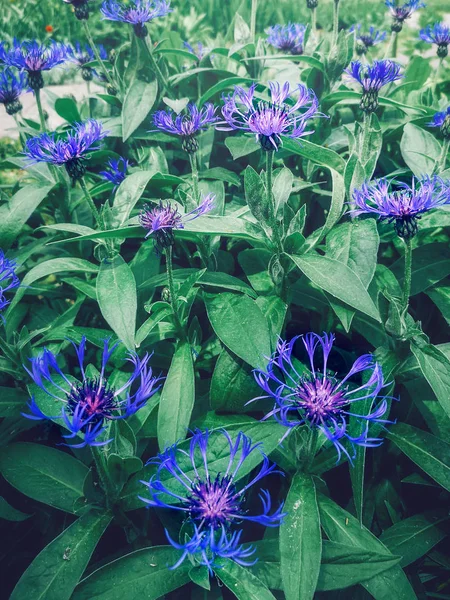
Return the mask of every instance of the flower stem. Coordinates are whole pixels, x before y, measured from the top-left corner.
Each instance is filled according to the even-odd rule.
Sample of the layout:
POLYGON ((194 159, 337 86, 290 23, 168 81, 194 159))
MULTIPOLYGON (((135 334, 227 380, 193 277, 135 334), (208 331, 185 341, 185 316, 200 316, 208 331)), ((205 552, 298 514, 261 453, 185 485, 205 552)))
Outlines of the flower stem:
POLYGON ((176 326, 181 336, 183 333, 183 329, 178 313, 177 299, 174 282, 173 273, 172 249, 172 245, 165 248, 166 266, 167 274, 170 297, 170 303, 172 307, 176 326))
POLYGON ((370 134, 370 114, 364 112, 362 135, 360 151, 360 160, 363 167, 364 167, 368 159, 369 148, 370 134))
POLYGON ((199 180, 198 171, 197 158, 196 153, 189 153, 189 158, 191 167, 192 177, 193 192, 195 204, 197 207, 199 203, 199 180))
POLYGON ((339 29, 339 1, 341 0, 334 0, 333 13, 333 28, 332 45, 335 46, 337 42, 339 29))
POLYGON ((252 0, 251 9, 250 29, 251 35, 251 40, 254 44, 255 43, 256 33, 256 20, 257 10, 258 0, 252 0))
POLYGON ((316 36, 317 24, 317 11, 316 7, 315 7, 311 9, 311 32, 313 36, 316 36))
POLYGON ((405 239, 405 245, 404 260, 405 262, 404 277, 403 291, 402 298, 403 313, 405 316, 408 310, 410 293, 411 293, 412 267, 412 239, 405 239))
POLYGON ((35 97, 39 115, 41 131, 44 132, 46 131, 46 127, 45 118, 42 106, 41 98, 40 93, 40 89, 36 89, 35 92, 35 97))
POLYGON ((445 170, 446 162, 447 157, 450 143, 450 138, 445 138, 443 141, 441 152, 437 165, 437 174, 438 174, 445 170))
MULTIPOLYGON (((167 88, 166 81, 157 63, 153 54, 153 51, 150 37, 148 34, 144 40, 144 44, 148 53, 149 59, 156 76, 158 83, 159 89, 162 96, 165 91, 166 92, 167 88)), ((167 92, 171 98, 172 95, 169 89, 167 92)))
POLYGON ((392 30, 391 34, 387 48, 384 57, 384 59, 391 58, 395 56, 396 50, 396 46, 397 32, 393 31, 392 30), (395 54, 394 52, 395 49, 395 54))
POLYGON ((114 82, 109 73, 103 61, 100 56, 98 49, 92 37, 88 24, 87 20, 82 20, 82 22, 86 37, 90 46, 101 69, 105 77, 108 82, 113 88, 115 87, 114 82))
POLYGON ((266 151, 266 182, 267 202, 269 218, 269 224, 273 233, 273 240, 276 244, 278 261, 283 251, 283 249, 281 241, 279 228, 276 213, 276 209, 273 196, 273 164, 274 152, 270 151, 266 151))
POLYGON ((82 176, 79 180, 80 185, 83 191, 85 197, 91 209, 98 227, 99 229, 103 229, 102 222, 99 211, 98 210, 87 187, 83 177, 82 176))
POLYGON ((104 453, 101 449, 101 447, 95 446, 91 446, 91 450, 94 462, 101 486, 106 496, 107 508, 110 508, 116 499, 116 488, 110 477, 107 467, 104 453))

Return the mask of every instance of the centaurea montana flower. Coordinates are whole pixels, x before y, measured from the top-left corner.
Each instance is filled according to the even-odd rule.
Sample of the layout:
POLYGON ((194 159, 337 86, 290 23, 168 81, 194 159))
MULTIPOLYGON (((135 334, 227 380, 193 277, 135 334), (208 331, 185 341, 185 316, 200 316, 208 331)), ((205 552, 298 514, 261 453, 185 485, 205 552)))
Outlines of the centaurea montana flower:
POLYGON ((336 448, 339 461, 343 452, 351 462, 354 457, 349 452, 349 448, 355 449, 355 446, 376 447, 382 443, 381 439, 369 437, 369 423, 388 423, 382 419, 388 409, 388 403, 386 397, 381 397, 379 403, 373 406, 379 398, 380 392, 385 386, 381 367, 370 354, 363 355, 356 360, 345 377, 339 380, 336 376, 327 371, 328 358, 335 340, 334 335, 325 333, 321 336, 314 333, 309 333, 301 337, 310 362, 310 372, 300 374, 294 363, 292 354, 295 342, 302 336, 296 336, 289 342, 280 340, 265 370, 259 369, 255 370, 255 379, 266 395, 254 399, 249 402, 265 398, 271 398, 275 400, 274 408, 264 417, 264 421, 272 416, 287 429, 285 437, 296 427, 307 426, 313 430, 318 429, 336 448), (359 415, 352 412, 351 406, 354 402, 365 399, 372 401, 372 407, 366 415, 359 415), (350 416, 356 417, 366 423, 360 435, 353 437, 348 430, 350 416), (368 375, 367 382, 354 387, 350 385, 350 378, 365 371, 368 375), (315 354, 319 347, 322 355, 322 371, 316 367, 315 354))
POLYGON ((374 112, 378 107, 378 96, 382 87, 404 77, 400 72, 402 66, 397 63, 390 60, 376 60, 370 65, 366 65, 358 61, 351 62, 350 67, 344 71, 362 86, 362 95, 360 103, 360 107, 364 112, 369 113, 374 112))
POLYGON ((303 54, 304 48, 304 40, 307 27, 301 24, 293 23, 289 23, 286 25, 276 25, 266 29, 267 37, 267 43, 284 52, 294 55, 299 55, 303 54))
POLYGON ((295 139, 312 134, 314 130, 306 130, 307 121, 316 116, 323 116, 318 111, 318 100, 313 90, 299 84, 295 90, 291 90, 288 81, 282 86, 277 82, 269 82, 270 96, 270 101, 258 100, 254 97, 256 84, 252 85, 247 91, 236 85, 234 92, 224 99, 222 114, 229 127, 219 127, 224 130, 242 130, 255 135, 263 150, 268 151, 277 151, 282 144, 282 137, 284 136, 295 139), (292 104, 285 101, 297 91, 297 99, 294 98, 292 104))
POLYGON ((393 19, 391 26, 391 30, 398 33, 402 30, 404 21, 409 18, 417 10, 421 8, 425 7, 425 3, 420 0, 409 0, 402 5, 397 5, 397 0, 386 0, 385 4, 389 9, 393 19))
POLYGON ((86 338, 83 336, 78 346, 72 342, 75 349, 81 376, 81 382, 65 374, 58 365, 57 356, 46 348, 40 356, 31 358, 31 369, 24 367, 35 383, 50 397, 62 403, 61 414, 52 416, 44 414, 33 396, 28 405, 31 413, 22 415, 32 420, 50 420, 61 419, 63 425, 71 432, 63 437, 71 440, 77 436, 83 437, 83 441, 70 447, 79 448, 88 446, 102 446, 113 440, 104 438, 103 433, 107 430, 109 421, 125 419, 139 411, 151 396, 158 391, 162 378, 153 376, 149 363, 150 355, 146 353, 141 360, 135 353, 129 353, 127 360, 133 365, 133 370, 124 383, 116 386, 109 383, 106 371, 109 359, 120 343, 110 344, 108 339, 104 339, 100 373, 95 376, 90 376, 85 369, 86 338))
POLYGON ((137 37, 145 38, 148 33, 146 23, 151 22, 154 18, 164 17, 172 11, 170 7, 170 1, 164 0, 130 0, 128 4, 115 0, 104 0, 101 9, 104 19, 122 22, 131 24, 137 37))
POLYGON ((28 139, 25 146, 24 154, 30 159, 32 163, 44 162, 60 166, 64 165, 68 174, 74 183, 84 175, 86 171, 85 159, 88 152, 99 149, 97 142, 101 141, 107 134, 108 132, 104 130, 102 124, 94 119, 91 119, 81 123, 74 124, 73 130, 69 132, 65 138, 57 138, 56 134, 43 133, 33 138, 28 139))
POLYGON ((7 66, 14 67, 22 71, 26 71, 28 79, 28 84, 31 89, 36 90, 43 88, 44 84, 42 71, 50 70, 56 66, 63 64, 67 60, 70 51, 68 46, 51 40, 41 44, 36 41, 26 41, 20 42, 14 38, 12 46, 8 49, 4 48, 1 54, 1 59, 7 66))
POLYGON ((23 92, 30 91, 27 82, 27 77, 25 73, 20 72, 16 75, 11 68, 7 68, 2 72, 0 72, 0 104, 4 104, 7 114, 13 115, 22 110, 22 105, 19 99, 23 92))
POLYGON ((365 55, 367 53, 368 49, 384 41, 387 35, 385 31, 380 31, 371 26, 367 32, 361 32, 362 28, 361 23, 351 27, 349 31, 351 32, 355 32, 356 44, 356 50, 357 54, 361 55, 365 55))
POLYGON ((199 148, 196 138, 200 131, 206 130, 212 124, 219 120, 215 113, 217 109, 212 103, 206 103, 200 110, 194 103, 190 103, 187 107, 186 111, 177 115, 171 110, 160 110, 154 113, 153 118, 154 125, 162 131, 182 137, 183 141, 183 149, 190 154, 194 154, 199 148))
POLYGON ((239 431, 234 441, 225 430, 203 431, 197 429, 190 440, 188 452, 178 444, 169 447, 148 463, 157 466, 156 474, 148 482, 143 482, 148 488, 150 498, 140 497, 148 506, 177 510, 185 516, 186 523, 190 528, 188 542, 177 543, 166 533, 169 542, 184 553, 173 568, 177 567, 188 556, 211 569, 216 563, 217 558, 229 558, 243 565, 249 565, 246 559, 254 553, 254 549, 240 544, 241 530, 232 530, 243 521, 255 522, 267 527, 278 527, 284 517, 282 504, 272 512, 271 496, 267 490, 261 490, 259 495, 262 505, 262 513, 254 515, 244 508, 244 499, 246 492, 267 475, 276 472, 276 465, 269 462, 259 443, 253 445, 250 438, 239 431), (238 481, 242 476, 240 471, 247 467, 246 463, 250 456, 254 457, 258 451, 261 455, 262 463, 257 473, 244 485, 238 487, 238 481), (208 462, 212 447, 217 453, 217 448, 223 449, 220 468, 208 462))
POLYGON ((450 104, 445 111, 435 113, 431 122, 427 124, 431 127, 439 127, 442 134, 445 139, 450 138, 450 104))
POLYGON ((20 282, 18 277, 16 274, 16 270, 17 266, 15 262, 5 257, 3 250, 0 249, 0 317, 3 321, 4 319, 1 312, 9 303, 4 294, 6 292, 19 286, 20 282))
MULTIPOLYGON (((95 54, 89 45, 86 44, 84 48, 81 46, 80 42, 76 42, 74 47, 70 48, 69 57, 69 61, 75 64, 79 68, 81 69, 82 78, 86 81, 91 81, 94 75, 97 75, 96 71, 91 67, 85 65, 95 60, 96 60, 95 54)), ((98 44, 97 47, 101 60, 107 60, 108 56, 106 49, 102 44, 98 44)))
POLYGON ((63 2, 69 4, 73 6, 75 16, 79 20, 87 20, 89 17, 89 8, 88 6, 89 0, 63 0, 63 2))
POLYGON ((104 180, 113 184, 114 186, 114 190, 124 181, 126 177, 129 164, 128 160, 122 157, 118 159, 111 159, 108 163, 108 170, 102 171, 100 173, 104 180))
POLYGON ((435 23, 433 26, 429 25, 420 31, 420 38, 426 42, 437 45, 437 56, 442 59, 448 55, 448 46, 450 43, 450 27, 443 23, 435 23))
POLYGON ((355 189, 353 193, 353 200, 356 207, 349 212, 354 216, 365 214, 376 214, 380 220, 385 220, 390 223, 395 222, 395 232, 404 239, 411 239, 418 231, 418 221, 424 213, 441 206, 450 204, 450 182, 443 181, 440 177, 435 176, 416 181, 413 177, 411 187, 405 183, 398 183, 393 190, 394 182, 384 178, 364 183, 360 189, 355 189))
POLYGON ((203 199, 198 207, 185 214, 181 215, 177 207, 168 202, 161 201, 158 205, 145 205, 139 216, 139 221, 142 227, 148 231, 145 237, 153 235, 155 240, 155 247, 158 253, 160 253, 167 248, 174 244, 174 237, 173 230, 184 228, 184 223, 195 219, 205 214, 214 208, 215 194, 208 194, 203 199))

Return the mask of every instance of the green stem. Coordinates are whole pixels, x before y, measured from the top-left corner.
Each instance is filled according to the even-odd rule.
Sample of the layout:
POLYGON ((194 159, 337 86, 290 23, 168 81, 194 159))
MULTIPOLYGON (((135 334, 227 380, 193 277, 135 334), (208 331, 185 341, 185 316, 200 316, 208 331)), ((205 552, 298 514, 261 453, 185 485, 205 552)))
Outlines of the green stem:
POLYGON ((450 138, 445 138, 443 142, 440 156, 437 165, 437 174, 438 174, 445 170, 446 162, 447 157, 450 143, 450 138))
POLYGON ((147 50, 150 62, 155 73, 158 83, 159 88, 161 95, 167 91, 168 95, 172 97, 170 90, 167 90, 166 80, 159 67, 157 63, 153 54, 153 48, 152 50, 151 40, 149 35, 147 35, 144 41, 144 44, 147 50))
POLYGON ((333 32, 332 45, 335 46, 337 42, 339 29, 339 0, 334 0, 333 15, 333 32))
POLYGON ((391 34, 387 48, 384 57, 384 59, 391 58, 394 56, 394 47, 396 50, 396 46, 397 32, 393 31, 392 30, 391 34))
POLYGON ((22 131, 22 124, 19 119, 19 113, 14 113, 13 117, 16 123, 19 133, 19 138, 22 145, 22 147, 24 147, 26 142, 26 137, 22 131))
POLYGON ((404 272, 404 280, 402 298, 403 313, 405 316, 408 310, 410 293, 411 293, 412 267, 412 238, 405 240, 404 265, 405 263, 404 272))
POLYGON ((183 327, 180 320, 178 312, 178 308, 177 297, 175 289, 173 273, 172 248, 172 244, 165 249, 166 265, 168 284, 170 296, 170 302, 173 310, 176 326, 178 330, 180 335, 183 335, 183 327))
POLYGON ((266 151, 266 169, 267 201, 269 220, 269 224, 272 229, 273 235, 273 240, 277 248, 276 252, 279 261, 282 253, 283 253, 283 249, 281 241, 279 227, 276 214, 276 209, 273 196, 273 167, 274 151, 266 151))
POLYGON ((18 365, 20 363, 19 362, 14 354, 10 348, 7 342, 0 337, 0 348, 7 359, 14 364, 18 365))
POLYGON ((103 230, 102 221, 98 210, 88 189, 85 182, 83 176, 79 180, 80 185, 83 191, 85 197, 89 204, 95 219, 98 228, 103 230))
POLYGON ((311 9, 311 31, 313 36, 316 36, 317 28, 317 11, 316 7, 315 7, 311 9))
POLYGON ((110 86, 115 87, 114 82, 109 73, 103 61, 100 56, 98 49, 92 37, 88 24, 87 20, 81 20, 84 29, 87 40, 104 75, 110 86))
POLYGON ((191 167, 192 177, 193 191, 195 206, 198 206, 200 200, 199 195, 199 180, 198 171, 197 158, 196 153, 189 153, 189 158, 191 167))
POLYGON ((104 453, 101 447, 91 446, 91 450, 97 472, 101 486, 105 493, 107 504, 107 508, 110 508, 114 503, 116 499, 116 488, 110 477, 107 467, 104 453))
POLYGON ((364 167, 368 159, 369 148, 370 134, 370 114, 364 112, 364 116, 362 134, 360 153, 360 160, 363 167, 364 167))
POLYGON ((40 89, 36 89, 38 90, 35 90, 35 97, 39 115, 41 131, 44 132, 46 131, 46 127, 45 118, 42 106, 41 98, 40 93, 40 89))
POLYGON ((251 9, 250 29, 251 35, 251 40, 254 44, 255 43, 256 35, 256 20, 257 10, 258 0, 252 0, 251 9))

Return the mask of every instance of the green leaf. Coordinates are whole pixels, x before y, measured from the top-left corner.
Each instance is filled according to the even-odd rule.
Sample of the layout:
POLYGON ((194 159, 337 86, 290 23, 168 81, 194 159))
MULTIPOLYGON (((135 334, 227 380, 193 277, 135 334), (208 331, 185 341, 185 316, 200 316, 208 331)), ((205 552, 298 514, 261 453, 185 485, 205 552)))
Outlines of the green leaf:
POLYGON ((118 255, 111 259, 104 259, 101 264, 97 280, 97 297, 100 310, 107 323, 129 350, 135 350, 135 336, 137 300, 136 282, 131 269, 119 254, 118 255))
POLYGON ((346 164, 342 157, 334 151, 328 148, 313 143, 303 138, 300 144, 297 140, 285 139, 283 141, 283 151, 299 155, 315 163, 336 171, 343 176, 346 164))
POLYGON ((54 185, 47 185, 43 186, 37 185, 27 185, 14 194, 8 201, 0 207, 0 246, 5 252, 17 238, 23 226, 32 214, 52 189, 54 185))
POLYGON ((450 491, 450 444, 426 432, 404 423, 399 423, 389 428, 386 435, 407 456, 433 479, 448 491, 450 491))
POLYGON ((63 119, 70 123, 74 123, 82 121, 77 105, 74 99, 69 97, 63 98, 57 98, 54 106, 56 113, 63 119))
POLYGON ((157 600, 164 597, 165 595, 189 582, 189 571, 192 565, 187 560, 176 569, 170 571, 168 567, 176 563, 180 557, 180 551, 168 546, 156 546, 135 551, 109 563, 95 571, 76 588, 71 600, 142 600, 157 600))
POLYGON ((258 294, 270 294, 273 290, 273 283, 268 271, 269 264, 272 254, 269 250, 259 249, 247 249, 239 253, 238 258, 239 263, 245 274, 252 286, 258 294))
POLYGON ((26 413, 26 404, 28 400, 28 395, 23 392, 20 388, 14 388, 0 387, 0 417, 8 417, 19 416, 22 411, 26 413))
POLYGON ((270 55, 251 57, 245 59, 246 62, 259 60, 260 61, 267 61, 288 60, 294 62, 304 62, 308 65, 315 68, 319 69, 320 71, 324 71, 325 67, 323 63, 318 59, 311 56, 302 55, 280 54, 276 54, 274 55, 270 55))
POLYGON ((40 552, 23 574, 11 595, 10 600, 24 600, 28 598, 35 600, 69 600, 90 559, 95 548, 106 528, 112 519, 112 515, 90 512, 80 518, 67 528, 40 552))
POLYGON ((205 302, 209 320, 218 338, 233 352, 239 357, 255 368, 263 367, 271 353, 270 333, 267 321, 255 301, 247 296, 230 293, 222 293, 214 296, 205 294, 205 302))
POLYGON ((158 413, 158 440, 160 451, 167 447, 186 437, 195 400, 195 384, 194 369, 191 345, 187 342, 183 342, 178 347, 172 359, 171 364, 161 395, 158 413))
POLYGON ((225 140, 225 145, 229 150, 234 161, 240 158, 248 155, 260 149, 260 147, 255 140, 254 136, 250 137, 239 135, 241 136, 227 137, 225 140))
POLYGON ((7 502, 6 499, 0 496, 0 519, 4 519, 13 522, 20 522, 28 519, 31 515, 26 514, 16 509, 7 502))
POLYGON ((450 418, 450 361, 444 353, 435 346, 428 343, 421 337, 417 337, 412 340, 411 349, 419 364, 420 369, 425 378, 428 382, 445 412, 450 418))
POLYGON ((31 443, 20 442, 3 449, 0 454, 0 470, 7 481, 18 490, 29 497, 64 511, 71 513, 75 502, 83 496, 83 484, 88 472, 87 467, 67 453, 49 447, 31 443))
POLYGON ((416 177, 421 177, 425 175, 432 175, 436 163, 439 158, 441 150, 440 145, 435 136, 431 133, 412 123, 407 123, 404 128, 403 135, 401 139, 400 146, 402 156, 405 162, 416 177))
POLYGON ((215 574, 236 597, 239 600, 276 600, 272 593, 264 585, 261 580, 251 573, 249 569, 241 566, 229 559, 221 561, 220 568, 214 569, 215 574))
MULTIPOLYGON (((359 104, 361 99, 361 93, 348 90, 341 90, 343 91, 334 92, 326 96, 322 101, 323 105, 334 104, 340 102, 345 102, 346 105, 355 104, 359 104)), ((381 97, 378 98, 380 106, 389 106, 400 109, 407 114, 412 113, 426 114, 426 109, 416 106, 409 105, 393 100, 393 99, 379 96, 381 97)))
POLYGON ((126 141, 145 119, 155 103, 158 91, 157 81, 155 80, 149 83, 135 79, 129 88, 125 97, 122 110, 122 133, 123 141, 126 141))
POLYGON ((287 514, 280 528, 280 543, 281 573, 286 600, 308 600, 313 598, 319 575, 321 560, 322 543, 319 517, 314 480, 309 474, 297 473, 293 479, 284 506, 284 510, 287 514))
POLYGON ((397 523, 383 532, 380 539, 389 549, 392 553, 402 556, 401 566, 405 567, 414 562, 426 554, 437 544, 447 536, 448 532, 442 525, 447 522, 449 518, 448 514, 440 514, 434 513, 428 513, 418 514, 397 523))
POLYGON ((277 214, 280 209, 282 210, 289 199, 292 192, 294 181, 293 173, 289 169, 285 167, 279 170, 274 179, 273 184, 273 196, 275 204, 275 214, 277 214))
POLYGON ((450 286, 440 286, 427 290, 427 294, 438 308, 445 320, 450 326, 450 286))
POLYGON ((361 280, 348 266, 343 263, 331 258, 317 254, 306 254, 308 255, 296 256, 291 255, 291 258, 298 267, 312 282, 341 301, 358 310, 378 321, 381 321, 378 310, 370 297, 361 280))
POLYGON ((266 187, 261 177, 251 166, 247 166, 244 172, 244 184, 246 201, 253 215, 259 222, 268 220, 269 216, 269 209, 267 203, 267 198, 266 187))
MULTIPOLYGON (((232 88, 236 85, 239 85, 247 83, 251 84, 253 80, 245 77, 231 77, 229 78, 221 79, 218 83, 208 88, 208 90, 203 94, 198 103, 199 106, 201 106, 217 94, 228 88, 232 88)), ((229 139, 234 139, 232 138, 226 138, 229 139)), ((226 139, 225 145, 227 141, 226 139)))
POLYGON ((117 189, 114 199, 112 210, 114 221, 119 226, 123 225, 128 219, 133 209, 142 195, 149 181, 156 174, 152 171, 138 171, 127 176, 117 189))
MULTIPOLYGON (((424 291, 450 274, 450 250, 447 242, 439 242, 417 247, 413 250, 412 265, 412 275, 411 294, 412 296, 424 291)), ((404 269, 404 258, 402 257, 392 265, 391 270, 401 283, 403 279, 404 269)))

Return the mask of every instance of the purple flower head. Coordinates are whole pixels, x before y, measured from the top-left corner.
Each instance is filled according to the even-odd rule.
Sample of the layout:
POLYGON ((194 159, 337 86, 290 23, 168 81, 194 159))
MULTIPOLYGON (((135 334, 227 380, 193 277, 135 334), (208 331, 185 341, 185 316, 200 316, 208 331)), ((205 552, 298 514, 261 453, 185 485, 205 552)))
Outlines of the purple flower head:
POLYGON ((217 108, 211 103, 207 103, 200 110, 195 104, 190 103, 187 107, 186 111, 177 115, 171 110, 161 110, 154 113, 153 118, 154 125, 159 129, 167 133, 177 135, 183 137, 183 149, 191 154, 195 153, 198 149, 198 143, 195 137, 201 131, 206 129, 219 118, 215 115, 217 108))
POLYGON ((203 199, 199 206, 188 213, 181 215, 176 207, 169 202, 164 203, 160 201, 159 205, 145 205, 139 217, 140 225, 148 231, 145 237, 154 235, 156 250, 160 253, 165 249, 174 244, 173 229, 183 229, 185 222, 193 220, 205 214, 214 208, 215 194, 208 194, 203 199))
POLYGON ((133 26, 135 34, 139 37, 145 38, 147 34, 147 30, 146 23, 151 22, 154 18, 164 17, 171 12, 170 3, 166 0, 130 0, 128 4, 114 0, 104 0, 101 9, 104 19, 129 23, 133 26))
MULTIPOLYGON (((91 81, 94 75, 98 76, 98 73, 91 67, 85 65, 96 59, 95 54, 89 45, 82 46, 80 42, 76 42, 74 47, 69 47, 69 55, 68 60, 73 63, 79 68, 81 69, 82 76, 85 81, 91 81)), ((107 60, 108 56, 107 52, 104 46, 98 43, 97 47, 99 54, 102 60, 107 60)))
POLYGON ((6 292, 19 286, 20 282, 16 274, 16 263, 13 261, 6 258, 3 251, 0 248, 0 317, 3 321, 4 319, 1 312, 9 303, 4 294, 6 292))
POLYGON ((86 173, 85 159, 88 152, 99 149, 97 143, 105 137, 108 132, 104 131, 101 123, 95 120, 91 119, 81 123, 75 124, 73 130, 66 135, 65 139, 57 138, 55 133, 51 134, 43 133, 33 138, 27 140, 24 153, 30 159, 32 163, 45 162, 59 166, 64 165, 73 182, 82 177, 86 173))
POLYGON ((413 177, 411 186, 404 183, 398 184, 393 190, 393 182, 383 178, 371 182, 367 182, 359 189, 354 189, 353 198, 356 208, 349 212, 354 216, 371 213, 375 214, 382 220, 386 220, 390 223, 395 221, 395 229, 397 234, 404 239, 408 239, 414 236, 418 230, 417 222, 423 213, 441 206, 450 204, 450 182, 444 182, 440 177, 426 177, 416 183, 413 177))
POLYGON ((425 7, 425 3, 420 0, 410 0, 402 5, 397 5, 396 0, 386 0, 385 4, 388 7, 393 18, 393 21, 391 27, 392 31, 397 32, 401 31, 405 20, 411 17, 414 12, 419 9, 425 7))
POLYGON ((22 105, 19 99, 21 94, 29 90, 26 73, 20 72, 16 75, 11 68, 7 68, 2 72, 0 74, 0 104, 4 104, 7 114, 13 115, 22 110, 22 105))
POLYGON ((420 31, 420 38, 426 42, 437 45, 437 57, 444 59, 448 54, 448 46, 450 43, 450 26, 443 24, 437 23, 432 26, 430 25, 420 31))
POLYGON ((143 482, 147 487, 151 498, 139 497, 149 506, 176 510, 184 514, 191 528, 191 536, 187 543, 177 544, 168 536, 169 542, 184 553, 174 568, 188 556, 201 558, 199 562, 211 568, 218 557, 227 557, 239 562, 253 554, 253 549, 240 545, 241 531, 230 533, 234 526, 245 521, 255 522, 267 527, 278 527, 284 516, 282 504, 273 511, 270 494, 265 490, 260 490, 261 513, 254 515, 243 506, 246 492, 267 475, 275 472, 276 464, 270 464, 259 443, 253 445, 250 439, 240 431, 234 442, 226 430, 202 431, 197 429, 191 438, 188 452, 178 445, 171 446, 148 462, 157 466, 156 474, 148 482, 143 482), (237 486, 242 475, 240 470, 247 467, 248 458, 259 452, 263 462, 257 473, 244 485, 237 486), (228 455, 228 459, 220 470, 209 459, 212 447, 223 447, 222 456, 228 455))
POLYGON ((267 43, 280 50, 285 53, 289 53, 293 55, 299 55, 303 54, 304 48, 304 38, 307 27, 303 25, 295 23, 289 23, 286 25, 277 25, 270 27, 266 30, 267 36, 267 43))
POLYGON ((129 164, 128 160, 122 157, 121 156, 118 160, 112 159, 108 162, 109 169, 100 173, 104 180, 113 183, 114 187, 114 190, 124 181, 126 177, 129 164))
POLYGON ((439 127, 444 138, 450 138, 450 104, 445 111, 435 113, 431 122, 427 124, 431 127, 439 127))
POLYGON ((110 345, 108 340, 104 340, 100 373, 96 376, 89 376, 85 370, 86 339, 84 335, 79 346, 74 344, 80 371, 80 382, 64 373, 58 365, 57 358, 51 351, 45 348, 42 355, 31 359, 31 369, 25 369, 33 380, 47 395, 61 403, 61 414, 56 416, 46 415, 39 407, 33 397, 28 405, 31 413, 23 415, 33 420, 52 419, 61 419, 63 425, 71 432, 63 438, 70 439, 83 435, 83 442, 71 446, 77 448, 87 446, 101 446, 110 442, 103 434, 108 428, 108 421, 124 419, 134 414, 144 406, 149 398, 159 389, 162 378, 153 376, 149 363, 150 355, 145 354, 142 360, 134 353, 130 353, 127 359, 134 368, 125 383, 116 386, 109 383, 106 374, 107 365, 112 354, 120 343, 110 345))
POLYGON ((74 12, 77 19, 82 20, 87 20, 89 17, 89 11, 88 4, 90 0, 64 0, 62 1, 73 6, 74 12))
POLYGON ((197 43, 196 48, 194 48, 191 44, 184 40, 183 45, 190 53, 195 55, 197 58, 199 63, 208 53, 208 49, 200 42, 197 43))
POLYGON ((367 32, 361 32, 362 28, 361 24, 359 24, 350 28, 350 32, 355 32, 356 42, 356 50, 359 55, 366 54, 367 50, 372 47, 382 42, 386 39, 387 32, 376 30, 372 25, 367 32))
POLYGON ((353 61, 345 72, 362 86, 362 96, 360 104, 361 109, 367 113, 374 112, 378 106, 378 95, 382 87, 404 77, 400 73, 401 65, 389 60, 376 60, 370 65, 363 64, 359 61, 353 61))
POLYGON ((3 61, 7 66, 14 67, 27 72, 29 87, 34 90, 41 89, 44 85, 42 71, 49 70, 64 63, 68 59, 69 51, 69 47, 51 40, 41 45, 36 41, 28 41, 20 42, 14 39, 12 46, 7 50, 4 48, 0 55, 3 61))
POLYGON ((308 120, 316 116, 322 116, 318 111, 318 100, 314 92, 301 84, 296 87, 297 97, 290 103, 285 101, 293 94, 287 81, 282 87, 278 82, 269 82, 271 101, 257 100, 254 96, 257 84, 253 84, 247 92, 241 86, 236 86, 234 92, 223 100, 222 114, 229 127, 224 127, 223 130, 242 130, 254 134, 262 149, 268 151, 277 151, 282 143, 283 136, 295 139, 312 134, 314 130, 305 130, 308 120))
POLYGON ((339 462, 342 452, 352 461, 348 448, 349 444, 354 450, 355 445, 373 447, 380 445, 383 440, 369 437, 369 422, 386 423, 382 418, 388 410, 386 397, 379 398, 380 392, 385 386, 380 365, 374 361, 371 354, 363 355, 356 360, 345 377, 339 380, 335 375, 327 372, 327 363, 334 341, 334 335, 307 333, 302 339, 310 362, 310 372, 300 374, 294 364, 292 354, 295 343, 300 336, 296 336, 289 342, 280 340, 269 362, 266 370, 255 370, 255 379, 266 394, 249 402, 263 398, 271 398, 275 400, 274 408, 264 418, 274 417, 278 422, 288 428, 286 435, 295 427, 306 425, 312 429, 317 428, 333 443, 337 451, 339 462), (366 425, 361 435, 353 438, 348 429, 348 416, 355 416, 365 421, 366 425), (366 415, 359 415, 352 412, 351 404, 362 399, 372 400, 372 410, 366 415), (354 386, 350 385, 350 378, 364 372, 368 375, 366 383, 354 386), (316 367, 316 352, 319 348, 322 355, 322 371, 316 367), (378 404, 373 406, 379 400, 378 404))

